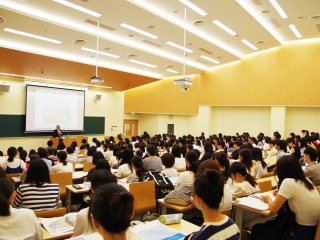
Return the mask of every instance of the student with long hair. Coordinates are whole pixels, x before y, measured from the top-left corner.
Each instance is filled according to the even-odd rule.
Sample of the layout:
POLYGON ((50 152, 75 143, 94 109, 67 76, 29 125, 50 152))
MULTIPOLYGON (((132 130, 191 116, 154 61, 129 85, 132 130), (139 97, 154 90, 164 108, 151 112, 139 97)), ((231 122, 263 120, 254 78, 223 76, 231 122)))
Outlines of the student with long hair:
POLYGON ((219 166, 220 171, 224 177, 225 179, 225 181, 227 181, 229 177, 228 172, 228 170, 230 166, 227 154, 226 154, 222 151, 214 153, 213 157, 213 161, 219 166))
POLYGON ((14 147, 9 147, 7 151, 8 158, 3 160, 0 165, 4 170, 7 174, 16 173, 22 173, 23 171, 26 167, 26 165, 24 161, 18 158, 16 158, 17 154, 17 149, 14 147))
POLYGON ((73 164, 69 162, 66 161, 67 157, 67 153, 65 151, 61 151, 57 153, 57 156, 58 164, 52 167, 51 172, 54 173, 59 173, 74 172, 73 164))
POLYGON ((134 200, 132 194, 129 192, 122 186, 115 183, 111 183, 100 187, 94 195, 90 205, 89 211, 89 215, 91 218, 91 222, 96 231, 100 233, 104 240, 116 239, 119 240, 126 240, 126 231, 130 225, 133 216, 133 212, 134 200))
POLYGON ((142 158, 138 156, 133 156, 131 160, 131 167, 133 171, 127 178, 126 182, 128 183, 137 182, 142 182, 144 178, 146 172, 143 166, 142 158))
POLYGON ((187 168, 187 171, 181 173, 178 178, 175 187, 177 188, 182 185, 186 185, 193 186, 194 181, 196 173, 197 173, 198 165, 198 157, 197 153, 193 150, 191 151, 186 153, 185 160, 187 168))
POLYGON ((42 239, 42 233, 40 224, 37 218, 32 210, 28 209, 19 209, 11 208, 10 205, 16 196, 13 185, 9 181, 4 178, 0 179, 0 180, 0 219, 1 239, 29 239, 38 240, 42 239))
POLYGON ((254 147, 251 149, 252 159, 252 164, 253 164, 250 170, 250 174, 256 179, 262 178, 261 177, 262 175, 267 173, 267 165, 263 159, 262 152, 262 151, 260 148, 254 147))
POLYGON ((229 174, 231 178, 233 181, 231 188, 232 193, 234 198, 237 198, 249 195, 253 193, 259 192, 259 190, 255 181, 252 176, 248 173, 245 165, 239 162, 235 162, 230 166, 229 170, 229 174))
POLYGON ((295 218, 293 223, 288 232, 283 232, 278 226, 277 221, 271 221, 264 224, 258 224, 253 227, 251 238, 252 240, 267 239, 279 239, 279 237, 287 235, 286 239, 299 240, 314 240, 316 230, 320 217, 320 197, 319 193, 309 180, 305 176, 298 160, 294 156, 286 155, 279 159, 276 164, 276 171, 279 181, 278 186, 279 190, 274 201, 268 196, 263 197, 264 201, 269 204, 269 208, 273 213, 277 213, 287 200, 290 210, 294 213, 295 218))
POLYGON ((131 166, 131 160, 134 155, 132 150, 130 149, 125 149, 122 154, 122 159, 119 165, 119 167, 117 171, 116 176, 118 178, 125 178, 129 176, 133 171, 132 167, 131 166))

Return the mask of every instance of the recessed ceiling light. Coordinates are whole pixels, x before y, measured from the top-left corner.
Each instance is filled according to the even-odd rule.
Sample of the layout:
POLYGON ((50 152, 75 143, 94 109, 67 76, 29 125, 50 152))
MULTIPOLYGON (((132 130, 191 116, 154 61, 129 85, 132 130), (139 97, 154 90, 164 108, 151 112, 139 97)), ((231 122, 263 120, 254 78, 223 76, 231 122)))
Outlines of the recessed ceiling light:
POLYGON ((191 23, 193 24, 191 25, 196 26, 201 26, 206 22, 202 20, 197 20, 191 23))
POLYGON ((207 14, 206 12, 194 4, 192 3, 188 0, 178 0, 182 3, 188 7, 202 16, 206 16, 207 14))
POLYGON ((230 34, 230 35, 235 36, 237 35, 236 32, 235 32, 231 29, 222 23, 218 20, 213 20, 213 23, 223 30, 230 34))
POLYGON ((100 51, 95 50, 93 49, 82 47, 81 50, 93 53, 97 53, 101 55, 107 56, 113 58, 119 58, 119 56, 117 55, 115 55, 107 53, 100 51))
POLYGON ((187 52, 192 53, 193 51, 189 49, 177 44, 170 41, 166 42, 167 44, 174 47, 187 52))
POLYGON ((310 16, 309 19, 312 20, 320 20, 320 15, 313 15, 315 16, 310 16))
POLYGON ((280 5, 277 1, 278 0, 269 0, 269 1, 273 6, 279 14, 283 19, 287 19, 288 17, 287 15, 280 5))
POLYGON ((259 49, 247 40, 246 39, 242 39, 241 42, 243 43, 253 50, 257 50, 259 49))
POLYGON ((294 24, 290 24, 289 27, 294 34, 297 38, 301 38, 302 36, 300 32, 298 30, 294 24))
POLYGON ((17 30, 9 28, 5 28, 4 31, 20 35, 29 37, 44 41, 51 42, 49 43, 61 44, 61 41, 56 40, 48 38, 33 34, 17 30))
POLYGON ((212 58, 202 55, 201 58, 216 64, 220 64, 220 62, 212 58))
POLYGON ((255 45, 260 44, 265 44, 267 42, 265 40, 261 40, 256 42, 255 41, 255 45))
POLYGON ((138 64, 152 68, 157 68, 157 66, 147 63, 132 59, 129 59, 129 61, 134 63, 138 64))
POLYGON ((86 41, 82 39, 78 39, 80 40, 74 40, 73 42, 74 44, 79 46, 82 45, 86 44, 86 41))
POLYGON ((178 72, 178 71, 171 69, 167 69, 166 71, 168 72, 177 74, 178 72))
POLYGON ((63 5, 74 9, 79 11, 90 15, 98 18, 102 15, 101 14, 96 12, 80 6, 78 5, 65 0, 53 0, 53 1, 63 5))
POLYGON ((153 39, 157 39, 159 37, 155 35, 142 30, 133 26, 129 25, 125 23, 120 24, 121 28, 122 27, 130 30, 141 34, 145 36, 149 37, 153 39))
POLYGON ((136 58, 138 56, 135 54, 129 54, 128 53, 127 58, 132 59, 132 58, 136 58))

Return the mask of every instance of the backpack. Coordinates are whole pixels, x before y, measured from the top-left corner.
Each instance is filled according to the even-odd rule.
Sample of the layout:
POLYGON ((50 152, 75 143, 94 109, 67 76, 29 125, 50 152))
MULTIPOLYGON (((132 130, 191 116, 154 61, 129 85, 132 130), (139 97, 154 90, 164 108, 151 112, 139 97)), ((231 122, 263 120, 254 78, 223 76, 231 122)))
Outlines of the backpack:
POLYGON ((174 187, 172 183, 169 179, 169 178, 164 175, 163 173, 159 172, 152 172, 150 171, 146 173, 144 177, 144 181, 154 180, 155 184, 156 199, 164 198, 170 191, 174 189, 174 187))

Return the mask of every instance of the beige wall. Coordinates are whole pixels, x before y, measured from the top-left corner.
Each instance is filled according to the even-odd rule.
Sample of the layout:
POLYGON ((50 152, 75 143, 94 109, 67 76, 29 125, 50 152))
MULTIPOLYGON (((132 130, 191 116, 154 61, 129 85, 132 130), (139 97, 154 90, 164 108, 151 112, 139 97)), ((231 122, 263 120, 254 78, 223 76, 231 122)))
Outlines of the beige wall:
MULTIPOLYGON (((105 116, 105 135, 115 135, 121 132, 122 134, 124 99, 123 92, 109 91, 93 90, 89 89, 85 95, 85 116, 105 116), (99 101, 94 101, 94 94, 101 94, 103 98, 99 101), (118 126, 112 130, 111 126, 118 126)), ((10 80, 2 78, 0 81, 4 81, 11 86, 9 93, 4 93, 0 94, 0 114, 25 114, 25 108, 26 90, 22 80, 10 80)), ((46 143, 49 137, 30 137, 26 138, 0 138, 0 150, 5 152, 8 147, 13 146, 22 146, 27 150, 41 146, 46 146, 46 143)), ((89 138, 96 137, 103 140, 103 135, 94 136, 90 135, 89 138)))

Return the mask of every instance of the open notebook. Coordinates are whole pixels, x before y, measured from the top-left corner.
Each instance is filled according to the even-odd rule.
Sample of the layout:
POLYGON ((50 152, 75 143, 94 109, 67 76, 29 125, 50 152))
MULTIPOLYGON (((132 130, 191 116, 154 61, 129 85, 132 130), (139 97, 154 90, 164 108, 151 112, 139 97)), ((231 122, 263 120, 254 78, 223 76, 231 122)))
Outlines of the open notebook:
POLYGON ((265 193, 259 193, 253 194, 247 197, 245 197, 239 198, 235 200, 238 204, 249 207, 259 210, 264 211, 269 209, 269 205, 261 200, 261 196, 266 195, 270 196, 272 200, 272 202, 275 198, 272 193, 273 192, 269 192, 265 193))
POLYGON ((77 213, 69 213, 64 216, 60 217, 48 218, 39 218, 40 223, 41 223, 46 230, 52 235, 60 235, 68 232, 72 232, 74 228, 74 225, 76 218, 77 213))

